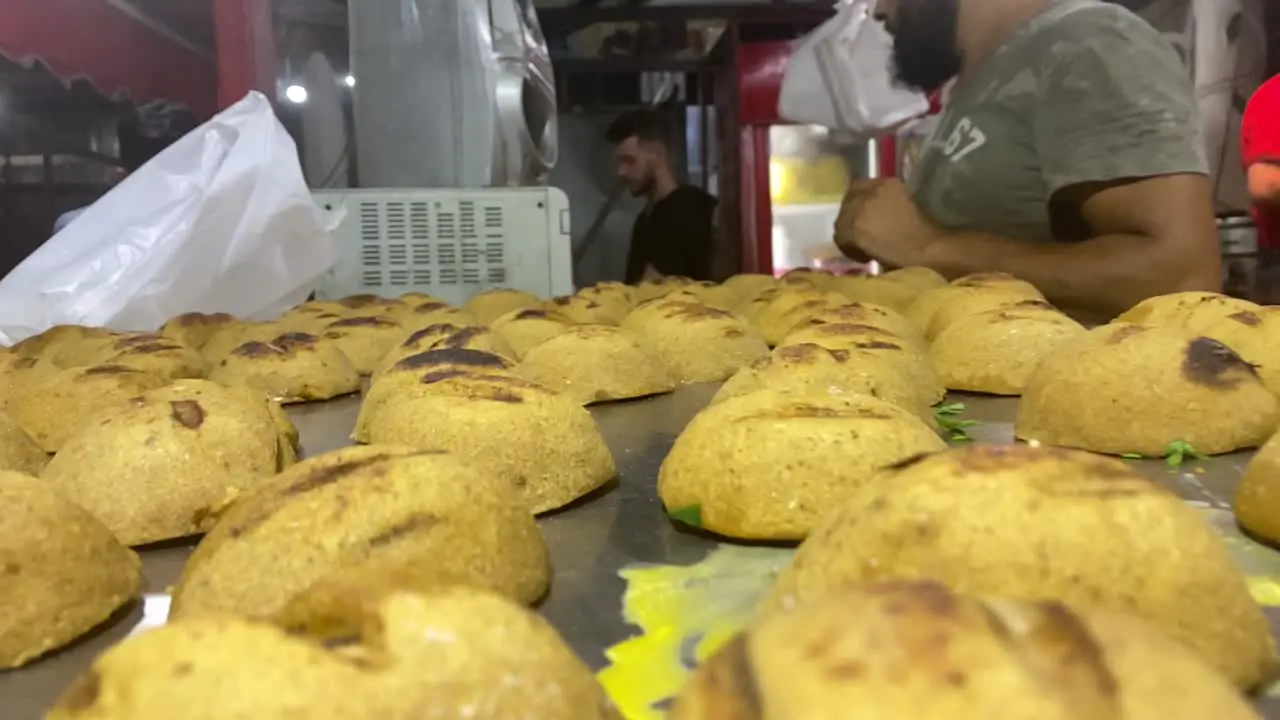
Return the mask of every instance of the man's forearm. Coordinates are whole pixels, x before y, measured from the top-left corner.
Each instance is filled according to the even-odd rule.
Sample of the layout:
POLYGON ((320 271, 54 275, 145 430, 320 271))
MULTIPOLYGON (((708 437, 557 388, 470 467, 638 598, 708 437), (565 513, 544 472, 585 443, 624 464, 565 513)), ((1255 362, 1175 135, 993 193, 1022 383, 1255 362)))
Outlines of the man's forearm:
POLYGON ((1174 253, 1155 251, 1156 240, 1142 236, 1108 235, 1077 243, 1055 243, 1033 244, 981 233, 947 232, 929 247, 924 263, 951 278, 977 272, 1006 272, 1034 284, 1052 302, 1064 308, 1111 318, 1150 296, 1186 290, 1220 291, 1221 278, 1220 259, 1216 253, 1199 260, 1174 253))

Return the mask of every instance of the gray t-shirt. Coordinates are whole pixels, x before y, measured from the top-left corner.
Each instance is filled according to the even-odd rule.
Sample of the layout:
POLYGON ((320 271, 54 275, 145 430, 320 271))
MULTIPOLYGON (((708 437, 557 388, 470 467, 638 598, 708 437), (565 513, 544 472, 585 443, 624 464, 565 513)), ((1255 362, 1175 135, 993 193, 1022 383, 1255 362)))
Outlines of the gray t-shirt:
POLYGON ((1051 8, 1022 27, 954 91, 908 182, 921 211, 945 229, 985 232, 1013 239, 1033 241, 1085 239, 1081 218, 1050 217, 1049 201, 1057 191, 1076 184, 1172 174, 1207 173, 1191 79, 1172 46, 1153 28, 1125 8, 1092 0, 1058 0, 1051 8))

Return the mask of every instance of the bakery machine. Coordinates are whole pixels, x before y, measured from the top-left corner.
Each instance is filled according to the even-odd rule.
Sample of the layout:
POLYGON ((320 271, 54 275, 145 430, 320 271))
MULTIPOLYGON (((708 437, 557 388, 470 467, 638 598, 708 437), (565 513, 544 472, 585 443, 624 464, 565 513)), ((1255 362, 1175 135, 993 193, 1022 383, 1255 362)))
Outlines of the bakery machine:
POLYGON ((316 201, 342 218, 335 234, 340 253, 334 268, 322 280, 317 294, 328 297, 362 293, 389 295, 423 291, 456 304, 485 289, 509 286, 547 296, 572 292, 568 197, 545 183, 557 156, 557 109, 551 59, 530 0, 387 0, 348 4, 354 104, 356 190, 317 190, 316 201))
POLYGON ((334 190, 315 192, 316 201, 328 211, 342 213, 342 220, 334 233, 339 255, 332 269, 320 281, 316 294, 327 299, 366 293, 390 297, 420 291, 457 305, 484 289, 503 287, 522 289, 546 297, 573 293, 568 199, 560 189, 548 187, 472 189, 443 188, 334 190))

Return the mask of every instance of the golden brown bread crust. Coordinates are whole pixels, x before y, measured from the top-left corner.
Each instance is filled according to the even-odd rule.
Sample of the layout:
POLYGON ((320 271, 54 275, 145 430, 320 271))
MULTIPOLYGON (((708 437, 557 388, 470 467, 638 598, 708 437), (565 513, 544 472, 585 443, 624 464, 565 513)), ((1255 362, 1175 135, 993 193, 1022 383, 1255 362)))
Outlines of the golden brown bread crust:
POLYGON ((1104 613, 1077 613, 1056 602, 1036 603, 965 597, 933 582, 897 582, 845 587, 791 610, 769 614, 732 640, 700 667, 672 706, 671 720, 763 720, 767 718, 872 717, 948 720, 998 717, 1004 720, 1226 720, 1246 720, 1257 716, 1227 682, 1181 647, 1165 639, 1140 620, 1104 613))

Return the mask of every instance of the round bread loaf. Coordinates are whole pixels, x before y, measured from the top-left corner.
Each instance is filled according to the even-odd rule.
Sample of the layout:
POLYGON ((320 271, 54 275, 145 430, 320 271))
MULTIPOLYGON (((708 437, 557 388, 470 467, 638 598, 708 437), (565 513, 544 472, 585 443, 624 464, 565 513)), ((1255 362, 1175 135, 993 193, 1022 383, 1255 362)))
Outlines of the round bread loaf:
POLYGON ((931 357, 940 379, 947 389, 1001 395, 1021 395, 1031 375, 1044 359, 1059 347, 1085 334, 1086 330, 1078 323, 1042 301, 1029 300, 957 318, 935 337, 930 348, 931 357))
POLYGON ((122 335, 100 347, 89 359, 91 365, 123 365, 170 379, 203 378, 208 374, 209 365, 199 352, 174 339, 156 334, 133 333, 122 335))
POLYGON ((522 359, 533 349, 545 342, 566 332, 572 324, 565 318, 557 313, 538 308, 515 310, 494 321, 490 326, 514 351, 516 359, 522 359))
POLYGON ((500 375, 510 377, 515 375, 516 364, 505 357, 492 353, 463 348, 437 348, 406 357, 375 376, 363 399, 351 437, 355 442, 364 443, 370 442, 369 419, 389 402, 398 402, 423 391, 424 384, 465 374, 500 375))
POLYGON ((0 410, 0 471, 11 471, 33 476, 38 475, 51 458, 7 412, 0 410))
POLYGON ((141 563, 137 555, 120 543, 101 522, 39 480, 17 473, 0 470, 0 573, 3 577, 4 612, 0 613, 0 669, 17 668, 84 635, 134 598, 142 588, 141 563))
POLYGON ((677 384, 657 353, 630 334, 618 328, 600 325, 584 325, 570 328, 564 333, 535 347, 527 353, 516 371, 520 376, 545 386, 583 405, 644 397, 673 391, 677 384))
POLYGON ((671 720, 876 717, 921 720, 957 720, 961 718, 1000 718, 1006 720, 1192 720, 1250 720, 1258 717, 1231 685, 1198 658, 1139 619, 1107 612, 1073 611, 1060 603, 968 598, 930 581, 853 586, 807 602, 794 611, 771 614, 731 641, 698 669, 673 706, 671 720))
POLYGON ((931 340, 955 319, 972 313, 1018 303, 1027 300, 1045 300, 1040 292, 1030 284, 1007 275, 999 274, 969 275, 943 287, 930 290, 920 295, 906 311, 906 316, 925 333, 926 338, 931 340))
POLYGON ((304 333, 286 333, 266 342, 252 341, 239 346, 221 360, 210 373, 210 379, 223 385, 247 387, 264 393, 272 399, 285 404, 326 400, 360 391, 360 374, 351 362, 332 340, 304 333))
POLYGON ((416 382, 396 381, 401 391, 387 393, 381 401, 373 395, 393 378, 389 372, 371 391, 357 426, 356 438, 375 444, 403 445, 419 449, 448 451, 493 471, 522 491, 535 514, 561 508, 605 485, 615 474, 614 461, 590 414, 577 402, 530 381, 507 375, 465 368, 443 369, 431 367, 419 372, 416 382))
POLYGON ((882 364, 884 375, 903 374, 913 387, 922 404, 932 405, 942 401, 946 391, 934 367, 926 346, 915 340, 904 338, 880 327, 850 323, 830 323, 810 326, 790 334, 778 348, 782 348, 805 344, 813 344, 835 351, 847 351, 859 357, 859 367, 869 366, 876 359, 882 364))
POLYGON ((736 315, 696 302, 664 299, 641 304, 624 320, 623 329, 633 333, 648 346, 654 348, 668 369, 680 383, 722 382, 741 368, 768 354, 768 347, 760 336, 736 315))
POLYGON ((207 313, 192 312, 177 316, 166 322, 160 329, 160 334, 178 341, 184 345, 199 351, 224 327, 238 321, 235 317, 226 313, 207 313))
POLYGON ((1255 537, 1268 543, 1280 545, 1280 435, 1276 435, 1266 442, 1248 463, 1233 498, 1233 511, 1240 526, 1255 537))
POLYGON ((282 446, 274 419, 263 399, 254 400, 237 391, 206 385, 196 394, 162 388, 156 396, 144 395, 127 407, 95 423, 67 441, 41 474, 41 480, 103 521, 123 544, 135 546, 203 533, 212 526, 219 510, 238 494, 276 473, 286 459, 281 457, 282 446))
POLYGON ((393 315, 380 315, 340 319, 330 323, 320 332, 320 336, 333 342, 360 375, 370 375, 376 370, 383 359, 393 348, 405 338, 406 331, 393 315))
POLYGON ((715 404, 764 389, 810 394, 815 393, 865 395, 890 402, 913 413, 932 426, 935 417, 931 404, 932 398, 921 394, 917 381, 905 367, 884 362, 882 357, 872 352, 858 348, 828 350, 816 344, 800 344, 777 347, 771 354, 740 370, 724 383, 710 403, 715 404))
POLYGON ((60 371, 17 391, 9 406, 9 413, 47 453, 56 453, 72 438, 106 417, 129 407, 132 400, 147 391, 165 385, 168 381, 165 377, 118 365, 100 365, 60 371))
POLYGON ((789 541, 804 539, 821 516, 880 469, 922 453, 942 450, 947 446, 931 428, 908 410, 862 394, 833 395, 827 392, 799 394, 762 389, 709 407, 693 418, 662 463, 658 479, 659 495, 668 511, 677 517, 698 516, 697 525, 717 534, 740 539, 789 541))
POLYGON ((1262 384, 1255 369, 1223 344, 1205 337, 1194 337, 1172 328, 1153 328, 1125 323, 1115 323, 1092 330, 1062 345, 1046 356, 1030 377, 1022 395, 1015 430, 1017 438, 1111 454, 1138 454, 1150 457, 1165 457, 1173 443, 1189 444, 1198 454, 1217 454, 1260 445, 1274 433, 1280 420, 1276 398, 1262 384))
POLYGON ((549 581, 549 563, 545 543, 522 497, 505 480, 445 453, 422 452, 400 447, 369 446, 348 448, 305 460, 232 504, 191 556, 175 589, 171 613, 177 618, 210 611, 262 617, 280 611, 292 597, 335 572, 366 564, 378 572, 402 569, 425 582, 467 584, 491 589, 529 604, 545 595, 549 581))
POLYGON ((517 717, 617 720, 617 713, 591 673, 543 618, 503 598, 474 588, 403 589, 384 584, 309 591, 297 599, 275 623, 216 615, 188 618, 132 637, 105 652, 65 691, 47 718, 51 720, 114 720, 118 718, 179 718, 190 720, 332 718, 375 720, 390 718, 466 718, 500 720, 517 717))
POLYGON ((510 289, 495 289, 481 292, 471 297, 462 308, 476 319, 476 324, 490 326, 502 316, 521 310, 542 308, 544 303, 538 296, 525 291, 510 289))
POLYGON ((787 607, 853 582, 932 579, 966 593, 1062 602, 1083 610, 1113 610, 1138 615, 1195 651, 1241 688, 1252 688, 1275 668, 1275 649, 1267 621, 1220 536, 1206 524, 1198 512, 1124 462, 1077 451, 1029 447, 977 445, 907 461, 878 475, 828 513, 778 579, 764 607, 787 607))

